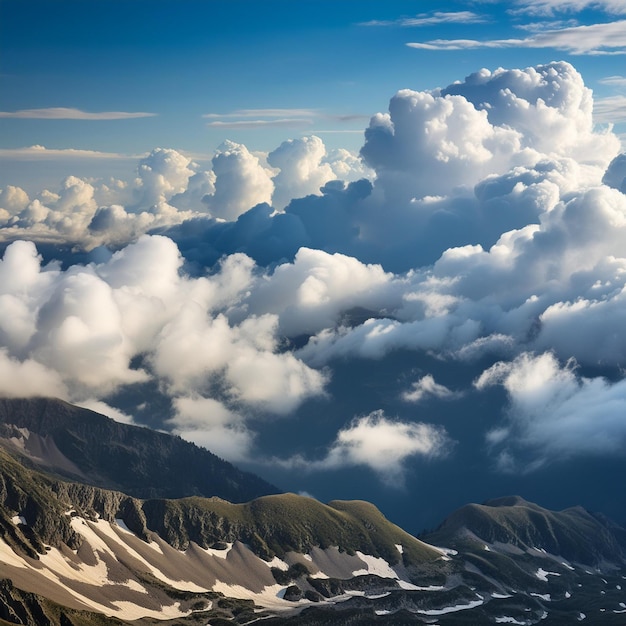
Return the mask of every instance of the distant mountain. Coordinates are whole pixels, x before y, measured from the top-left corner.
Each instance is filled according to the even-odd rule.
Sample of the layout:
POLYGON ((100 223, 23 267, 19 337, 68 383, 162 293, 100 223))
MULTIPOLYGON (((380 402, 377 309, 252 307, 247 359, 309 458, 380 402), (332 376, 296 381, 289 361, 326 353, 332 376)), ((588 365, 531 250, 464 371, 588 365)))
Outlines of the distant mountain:
POLYGON ((497 624, 569 625, 579 623, 617 625, 626 624, 626 529, 577 507, 555 512, 514 496, 468 505, 451 514, 435 532, 417 539, 389 521, 372 504, 360 501, 323 503, 293 494, 268 494, 235 504, 217 496, 203 497, 195 492, 222 493, 229 488, 239 494, 264 482, 175 437, 125 425, 56 400, 0 401, 0 622, 33 626, 88 626, 118 624, 195 626, 261 623, 272 626, 437 624, 441 626, 497 624), (186 456, 193 459, 191 476, 185 476, 186 456), (187 497, 164 497, 165 492, 187 497), (210 479, 201 480, 205 467, 210 479))
POLYGON ((593 515, 579 506, 556 512, 547 510, 518 496, 490 500, 481 505, 469 504, 456 511, 446 519, 436 532, 427 536, 429 541, 455 547, 469 545, 477 541, 488 544, 504 544, 517 547, 523 550, 544 550, 549 553, 561 556, 570 561, 595 567, 622 563, 626 557, 626 544, 616 525, 601 517, 593 515))
POLYGON ((243 472, 211 453, 179 438, 149 429, 120 423, 92 411, 74 406, 57 399, 42 398, 26 399, 0 399, 0 444, 15 455, 19 455, 30 465, 65 478, 108 489, 118 490, 138 498, 176 498, 195 495, 207 497, 216 496, 234 502, 244 502, 260 496, 280 492, 278 488, 249 473, 243 472))

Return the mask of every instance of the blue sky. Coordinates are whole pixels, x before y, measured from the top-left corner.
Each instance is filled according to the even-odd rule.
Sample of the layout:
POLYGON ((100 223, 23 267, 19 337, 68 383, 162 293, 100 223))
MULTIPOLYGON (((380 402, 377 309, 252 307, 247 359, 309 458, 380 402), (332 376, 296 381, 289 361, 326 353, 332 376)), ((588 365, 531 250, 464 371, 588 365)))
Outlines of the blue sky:
POLYGON ((619 123, 626 117, 624 80, 607 84, 605 79, 622 75, 626 43, 626 13, 619 2, 548 1, 544 2, 476 2, 276 0, 261 3, 250 0, 199 1, 137 0, 122 2, 117 0, 63 1, 4 0, 0 8, 0 111, 9 116, 0 120, 0 149, 15 149, 39 144, 51 149, 79 149, 131 155, 142 154, 158 146, 209 155, 227 138, 246 144, 250 150, 271 150, 288 138, 317 132, 328 146, 359 150, 370 115, 386 109, 389 98, 402 87, 420 90, 442 87, 482 67, 521 67, 562 59, 571 60, 598 97, 622 96, 612 102, 612 119, 619 123), (490 42, 514 39, 518 41, 496 47, 484 47, 490 42), (129 119, 105 119, 110 112, 126 113, 129 119), (19 111, 41 110, 19 119, 10 115, 19 111), (588 27, 592 26, 602 32, 595 37, 588 27), (444 41, 466 40, 451 46, 444 41), (597 38, 608 44, 598 48, 597 38))

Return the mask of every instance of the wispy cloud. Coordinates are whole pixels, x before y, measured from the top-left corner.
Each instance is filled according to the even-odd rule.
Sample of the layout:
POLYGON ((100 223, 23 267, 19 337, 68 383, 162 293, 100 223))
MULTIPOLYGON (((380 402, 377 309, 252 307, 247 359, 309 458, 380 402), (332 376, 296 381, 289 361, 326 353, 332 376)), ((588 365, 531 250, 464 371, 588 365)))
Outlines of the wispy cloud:
POLYGON ((626 54, 626 20, 543 31, 526 38, 499 39, 482 41, 467 39, 438 39, 425 42, 414 42, 405 44, 413 48, 431 50, 451 50, 497 48, 552 48, 569 52, 573 54, 602 55, 611 55, 626 54))
POLYGON ((623 0, 516 0, 517 7, 509 11, 514 14, 539 15, 553 15, 557 12, 577 12, 589 8, 598 9, 613 14, 626 14, 626 5, 623 0))
POLYGON ((626 76, 609 76, 598 81, 602 84, 619 87, 626 87, 626 76))
POLYGON ((616 95, 603 98, 597 98, 594 102, 594 117, 596 121, 610 123, 621 123, 626 122, 626 96, 622 95, 616 95))
POLYGON ((226 121, 220 120, 207 123, 207 127, 229 129, 246 129, 263 128, 282 127, 297 128, 305 126, 309 126, 313 124, 313 120, 305 118, 281 118, 277 119, 265 120, 261 119, 241 120, 226 121))
POLYGON ((234 111, 226 113, 208 113, 201 116, 204 118, 216 119, 231 118, 250 118, 248 117, 273 118, 314 117, 320 114, 316 109, 288 108, 266 108, 264 109, 238 109, 234 111))
POLYGON ((73 120, 113 120, 130 119, 150 117, 156 116, 156 113, 144 112, 124 112, 118 111, 96 112, 87 112, 75 108, 57 107, 51 108, 27 109, 10 112, 4 111, 0 111, 0 118, 27 119, 73 120))
POLYGON ((313 125, 315 121, 320 119, 343 123, 348 123, 354 121, 361 121, 369 118, 369 116, 358 114, 352 114, 332 115, 316 109, 288 108, 268 108, 264 109, 239 109, 222 114, 216 113, 203 114, 203 118, 213 120, 207 123, 207 127, 238 130, 243 129, 268 128, 276 127, 301 128, 313 125))
POLYGON ((97 159, 120 160, 135 160, 146 155, 130 155, 115 153, 76 149, 49 149, 40 145, 34 145, 29 147, 9 149, 0 149, 0 159, 27 160, 70 159, 97 159))
POLYGON ((360 26, 390 26, 413 27, 418 27, 442 24, 447 23, 461 23, 465 24, 478 23, 483 23, 487 21, 485 17, 470 11, 459 11, 457 12, 438 12, 419 14, 414 17, 405 17, 394 20, 375 20, 359 23, 360 26))

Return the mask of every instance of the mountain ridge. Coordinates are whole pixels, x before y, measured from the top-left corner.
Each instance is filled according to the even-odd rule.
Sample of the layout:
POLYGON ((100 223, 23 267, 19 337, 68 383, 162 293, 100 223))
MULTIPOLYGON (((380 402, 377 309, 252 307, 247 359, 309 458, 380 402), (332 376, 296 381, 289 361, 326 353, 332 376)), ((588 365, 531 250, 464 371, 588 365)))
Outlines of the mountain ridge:
POLYGON ((35 467, 70 480, 78 480, 103 488, 122 491, 138 498, 172 498, 197 495, 206 497, 217 496, 233 502, 245 502, 260 496, 281 491, 256 475, 241 470, 210 452, 176 436, 133 425, 123 424, 90 410, 74 406, 61 400, 41 397, 28 399, 0 398, 0 443, 25 457, 35 467), (31 432, 35 441, 30 446, 52 452, 43 458, 28 453, 31 432))
MULTIPOLYGON (((64 403, 40 401, 0 403, 0 484, 0 620, 31 626, 83 626, 132 623, 139 625, 166 623, 189 626, 247 624, 261 619, 269 625, 374 624, 438 624, 445 626, 503 623, 569 626, 588 617, 592 624, 622 625, 626 602, 621 586, 626 585, 625 530, 615 523, 576 506, 553 512, 518 496, 501 497, 456 509, 434 532, 417 539, 387 519, 370 502, 335 500, 325 504, 311 498, 290 493, 264 494, 245 502, 230 502, 221 496, 139 497, 86 482, 134 483, 122 472, 117 482, 107 475, 107 464, 85 463, 70 444, 80 439, 88 451, 100 447, 100 457, 113 448, 123 455, 137 436, 146 450, 153 441, 161 448, 145 453, 160 455, 164 467, 182 441, 159 432, 156 439, 148 432, 64 403), (22 416, 11 415, 9 408, 22 408, 22 416), (95 422, 97 433, 87 432, 95 422), (111 442, 102 438, 112 432, 111 442)), ((181 470, 174 463, 169 466, 175 483, 181 470)), ((211 465, 214 455, 200 455, 211 465)), ((126 461, 137 460, 133 448, 126 461)))

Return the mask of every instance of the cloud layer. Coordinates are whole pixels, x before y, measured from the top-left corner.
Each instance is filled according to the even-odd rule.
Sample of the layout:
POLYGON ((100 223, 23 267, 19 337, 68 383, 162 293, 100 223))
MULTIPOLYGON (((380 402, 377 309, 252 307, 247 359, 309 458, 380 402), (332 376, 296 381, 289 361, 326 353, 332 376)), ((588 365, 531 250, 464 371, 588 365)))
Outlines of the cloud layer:
MULTIPOLYGON (((0 392, 7 394, 50 394, 112 408, 121 392, 148 386, 167 400, 163 426, 235 460, 263 456, 259 434, 263 420, 297 418, 306 403, 328 397, 336 363, 352 359, 377 359, 408 350, 475 369, 476 385, 470 389, 442 383, 432 372, 411 373, 396 396, 406 411, 394 418, 372 406, 357 415, 345 414, 317 455, 276 459, 285 466, 325 470, 367 466, 389 484, 400 484, 412 459, 453 455, 452 435, 420 408, 503 387, 509 404, 483 434, 501 469, 539 469, 546 461, 613 452, 624 437, 621 397, 626 348, 623 331, 626 284, 626 166, 617 137, 594 124, 592 94, 571 64, 559 62, 524 69, 479 71, 450 86, 428 92, 401 90, 390 99, 389 110, 371 117, 360 156, 344 151, 329 153, 318 136, 289 140, 265 155, 230 141, 219 148, 207 170, 176 150, 159 148, 140 159, 135 173, 126 180, 95 181, 72 177, 32 198, 16 185, 0 190, 0 217, 5 250, 0 266, 0 392)), ((239 111, 241 119, 255 119, 256 112, 239 111)))

